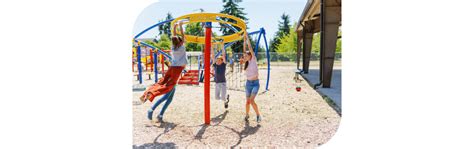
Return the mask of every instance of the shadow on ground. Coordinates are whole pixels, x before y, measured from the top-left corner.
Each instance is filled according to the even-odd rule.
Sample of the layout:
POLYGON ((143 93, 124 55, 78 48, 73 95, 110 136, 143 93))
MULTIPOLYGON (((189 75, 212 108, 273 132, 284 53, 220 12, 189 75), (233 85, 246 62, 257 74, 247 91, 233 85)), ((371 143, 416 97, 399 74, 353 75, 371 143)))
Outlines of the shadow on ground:
MULTIPOLYGON (((249 136, 254 134, 258 131, 261 126, 259 124, 255 126, 251 126, 250 127, 249 122, 245 122, 244 130, 238 131, 235 129, 221 124, 225 119, 229 111, 225 111, 225 112, 212 118, 211 119, 212 125, 200 124, 201 127, 194 137, 189 144, 197 140, 201 142, 206 131, 209 127, 222 127, 230 130, 238 135, 239 137, 238 141, 233 145, 231 145, 231 149, 237 147, 241 143, 243 139, 249 136)), ((173 148, 177 148, 176 144, 173 142, 159 142, 158 139, 163 135, 169 132, 174 129, 177 125, 178 124, 166 122, 161 122, 163 123, 156 123, 151 125, 147 125, 144 127, 155 127, 164 128, 164 131, 157 136, 155 138, 153 142, 154 143, 148 143, 140 145, 133 145, 133 149, 144 149, 173 148)), ((191 126, 194 127, 196 126, 191 126)))
POLYGON ((212 125, 208 125, 202 124, 200 125, 201 127, 193 139, 201 141, 205 132, 208 127, 215 127, 220 126, 230 130, 238 135, 239 137, 238 142, 231 146, 231 148, 234 148, 239 145, 242 141, 242 139, 243 139, 257 132, 261 126, 258 123, 258 125, 254 127, 250 126, 248 120, 246 123, 245 121, 245 126, 243 130, 239 131, 238 131, 233 128, 227 127, 229 126, 220 125, 223 120, 224 120, 228 113, 228 111, 225 112, 211 119, 212 122, 216 124, 212 125))
POLYGON ((240 131, 240 132, 235 130, 235 129, 227 127, 228 126, 223 126, 226 127, 228 129, 229 129, 235 133, 237 133, 239 137, 239 139, 236 144, 232 145, 231 148, 234 148, 240 144, 242 140, 243 139, 249 136, 250 135, 255 134, 259 129, 261 127, 259 123, 257 126, 253 127, 249 126, 249 122, 245 122, 245 125, 244 130, 240 131))
POLYGON ((133 148, 136 149, 151 149, 172 148, 176 148, 176 144, 172 142, 158 142, 159 137, 167 133, 173 129, 178 125, 174 123, 164 122, 162 122, 158 125, 148 125, 145 127, 155 127, 164 128, 164 131, 161 133, 156 137, 155 138, 153 143, 149 143, 141 145, 133 145, 133 148))
MULTIPOLYGON (((213 126, 217 126, 224 120, 228 113, 228 111, 225 111, 225 112, 212 118, 211 121, 216 124, 212 125, 213 126)), ((195 135, 194 139, 197 140, 201 141, 202 137, 206 130, 209 126, 210 125, 202 124, 200 125, 201 127, 196 135, 195 135)))

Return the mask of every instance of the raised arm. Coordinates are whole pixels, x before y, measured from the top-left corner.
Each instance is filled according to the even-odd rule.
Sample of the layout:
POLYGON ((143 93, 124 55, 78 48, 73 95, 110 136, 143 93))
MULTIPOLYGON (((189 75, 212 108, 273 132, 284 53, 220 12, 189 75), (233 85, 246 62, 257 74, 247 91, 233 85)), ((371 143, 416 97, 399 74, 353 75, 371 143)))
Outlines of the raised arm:
POLYGON ((178 23, 175 23, 173 26, 173 35, 177 35, 176 29, 177 30, 178 23))
POLYGON ((176 35, 177 35, 177 32, 176 32, 179 24, 179 28, 182 36, 183 42, 187 42, 186 41, 184 34, 184 31, 182 27, 182 23, 183 25, 182 21, 178 21, 180 22, 174 24, 173 30, 173 34, 176 35))
POLYGON ((185 34, 185 33, 182 26, 183 24, 183 22, 181 21, 179 22, 179 26, 182 36, 183 42, 186 43, 185 34))
POLYGON ((221 44, 222 48, 223 62, 226 63, 227 63, 226 60, 226 51, 224 47, 224 44, 221 44))
MULTIPOLYGON (((247 32, 245 32, 244 35, 247 45, 252 56, 252 58, 256 58, 255 55, 254 51, 251 44, 250 40, 249 40, 247 32)), ((244 46, 245 48, 245 45, 244 46)))
POLYGON ((211 57, 210 55, 211 59, 212 63, 213 61, 213 65, 215 62, 216 64, 214 51, 211 46, 210 54, 211 52, 211 57))
POLYGON ((246 53, 247 49, 246 46, 247 40, 247 38, 244 33, 243 42, 243 53, 246 53))

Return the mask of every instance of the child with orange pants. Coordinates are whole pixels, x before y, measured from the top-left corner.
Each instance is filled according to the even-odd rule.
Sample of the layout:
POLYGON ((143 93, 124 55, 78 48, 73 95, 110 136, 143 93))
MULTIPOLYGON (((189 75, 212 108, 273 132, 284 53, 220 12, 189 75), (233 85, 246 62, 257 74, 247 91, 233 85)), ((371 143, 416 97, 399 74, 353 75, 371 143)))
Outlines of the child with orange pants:
POLYGON ((182 26, 182 22, 174 25, 174 32, 175 36, 172 36, 171 41, 172 39, 172 46, 171 51, 172 59, 171 66, 165 74, 165 76, 161 78, 158 82, 150 86, 139 99, 143 103, 148 100, 152 102, 156 96, 160 96, 169 92, 173 89, 177 82, 179 78, 181 73, 187 64, 188 63, 187 58, 185 46, 185 40, 184 36, 176 36, 176 29, 178 24, 182 34, 184 32, 182 26))

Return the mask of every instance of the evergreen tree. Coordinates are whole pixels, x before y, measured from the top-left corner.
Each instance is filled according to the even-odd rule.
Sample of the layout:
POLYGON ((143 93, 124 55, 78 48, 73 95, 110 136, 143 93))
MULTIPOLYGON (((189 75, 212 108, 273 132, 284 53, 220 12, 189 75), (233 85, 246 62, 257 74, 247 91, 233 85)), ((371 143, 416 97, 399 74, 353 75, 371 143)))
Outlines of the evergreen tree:
POLYGON ((294 53, 296 52, 297 44, 297 34, 293 27, 291 27, 291 31, 287 34, 280 38, 280 43, 276 45, 276 49, 275 49, 277 53, 281 54, 290 53, 294 53))
MULTIPOLYGON (((223 4, 223 9, 220 13, 231 15, 239 18, 247 22, 248 18, 245 17, 246 13, 243 12, 244 8, 240 8, 238 5, 239 2, 241 2, 241 0, 223 0, 224 6, 223 4)), ((229 28, 226 27, 222 24, 221 23, 222 28, 220 28, 220 32, 221 31, 223 35, 229 35, 235 33, 234 31, 229 28)), ((238 49, 239 47, 242 48, 243 41, 239 41, 237 42, 231 46, 233 50, 233 52, 237 52, 242 51, 238 49)), ((235 20, 231 20, 227 18, 223 18, 224 21, 236 23, 236 21, 235 20)), ((240 31, 239 27, 238 29, 237 27, 236 29, 240 31)))
POLYGON ((289 15, 288 15, 284 13, 283 14, 281 17, 282 21, 279 21, 279 29, 281 36, 283 36, 289 33, 290 31, 290 20, 289 15))
MULTIPOLYGON (((168 37, 169 39, 171 35, 171 24, 170 24, 171 22, 168 23, 166 23, 158 27, 159 33, 160 34, 166 34, 168 37)), ((173 18, 170 12, 168 12, 166 17, 165 20, 162 21, 165 21, 173 18)))
POLYGON ((289 15, 288 15, 284 13, 283 14, 281 17, 281 21, 279 21, 279 27, 277 33, 276 31, 276 35, 270 42, 270 49, 273 51, 275 51, 277 47, 277 45, 281 43, 280 40, 286 35, 290 33, 290 20, 289 15))

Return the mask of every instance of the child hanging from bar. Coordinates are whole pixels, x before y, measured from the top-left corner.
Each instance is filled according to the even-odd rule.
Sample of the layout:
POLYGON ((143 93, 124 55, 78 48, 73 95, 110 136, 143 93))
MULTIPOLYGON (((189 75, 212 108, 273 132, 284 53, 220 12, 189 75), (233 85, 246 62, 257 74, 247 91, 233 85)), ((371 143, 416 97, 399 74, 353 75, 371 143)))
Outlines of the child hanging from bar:
POLYGON ((181 21, 174 25, 174 31, 173 29, 174 35, 171 39, 172 40, 171 55, 172 55, 171 66, 165 74, 159 81, 148 88, 139 99, 143 103, 148 100, 152 102, 156 96, 160 96, 169 92, 173 89, 177 82, 179 78, 181 73, 187 64, 188 63, 185 46, 186 40, 185 41, 184 31, 182 27, 182 23, 181 21), (178 25, 182 35, 177 35, 176 30, 178 25))
POLYGON ((227 65, 226 58, 226 52, 224 48, 223 44, 216 44, 217 49, 221 49, 222 56, 218 56, 216 61, 215 59, 214 61, 215 56, 214 54, 214 50, 211 50, 211 56, 213 63, 214 72, 215 90, 215 99, 220 100, 224 101, 224 106, 227 110, 228 107, 229 97, 226 93, 227 88, 226 85, 226 75, 225 77, 226 69, 226 63, 227 65))

